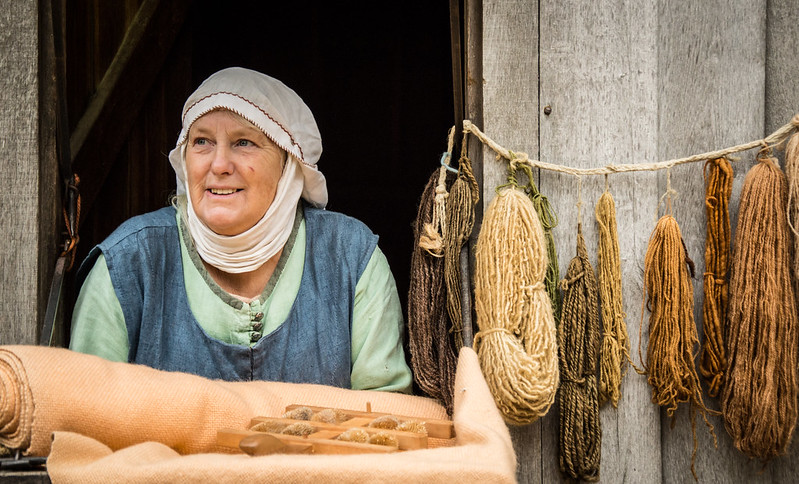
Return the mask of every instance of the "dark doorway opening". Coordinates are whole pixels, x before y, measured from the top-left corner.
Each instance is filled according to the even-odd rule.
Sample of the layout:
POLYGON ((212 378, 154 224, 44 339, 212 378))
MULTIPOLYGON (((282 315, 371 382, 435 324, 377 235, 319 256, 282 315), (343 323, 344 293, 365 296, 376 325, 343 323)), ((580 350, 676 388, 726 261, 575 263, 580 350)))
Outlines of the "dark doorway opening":
MULTIPOLYGON (((138 113, 128 113, 138 118, 113 164, 94 203, 84 214, 78 256, 79 260, 126 218, 164 206, 175 183, 166 156, 178 136, 181 104, 194 88, 211 73, 228 66, 248 67, 276 77, 298 92, 314 113, 322 135, 323 153, 318 166, 327 178, 330 197, 328 208, 362 219, 380 238, 380 247, 386 255, 396 278, 401 301, 406 308, 412 241, 412 226, 422 189, 446 147, 446 135, 453 122, 453 111, 448 2, 273 2, 193 0, 157 80, 138 113)), ((91 98, 124 33, 124 26, 138 8, 134 0, 120 5, 86 0, 70 3, 67 12, 67 74, 70 122, 73 128, 91 98)), ((97 160, 82 160, 84 170, 97 166, 97 160)))

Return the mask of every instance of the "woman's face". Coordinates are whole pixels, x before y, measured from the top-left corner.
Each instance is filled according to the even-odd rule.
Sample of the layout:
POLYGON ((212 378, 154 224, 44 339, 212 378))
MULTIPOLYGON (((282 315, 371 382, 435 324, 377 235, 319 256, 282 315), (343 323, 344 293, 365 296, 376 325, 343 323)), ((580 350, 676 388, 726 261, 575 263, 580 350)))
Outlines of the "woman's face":
POLYGON ((225 110, 217 110, 204 115, 194 122, 189 131, 186 152, 187 183, 193 209, 199 218, 212 230, 221 235, 236 235, 249 229, 262 218, 274 199, 278 182, 282 174, 285 152, 271 141, 263 132, 236 114, 225 110))

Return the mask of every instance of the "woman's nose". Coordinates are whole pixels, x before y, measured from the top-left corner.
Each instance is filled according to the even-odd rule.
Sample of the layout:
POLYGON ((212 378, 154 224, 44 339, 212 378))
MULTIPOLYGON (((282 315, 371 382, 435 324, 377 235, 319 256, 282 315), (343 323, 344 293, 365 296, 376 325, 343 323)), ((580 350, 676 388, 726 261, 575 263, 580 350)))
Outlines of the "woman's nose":
POLYGON ((210 168, 213 173, 218 175, 223 174, 231 174, 234 168, 231 156, 232 154, 230 148, 223 143, 218 143, 214 152, 214 156, 210 168))

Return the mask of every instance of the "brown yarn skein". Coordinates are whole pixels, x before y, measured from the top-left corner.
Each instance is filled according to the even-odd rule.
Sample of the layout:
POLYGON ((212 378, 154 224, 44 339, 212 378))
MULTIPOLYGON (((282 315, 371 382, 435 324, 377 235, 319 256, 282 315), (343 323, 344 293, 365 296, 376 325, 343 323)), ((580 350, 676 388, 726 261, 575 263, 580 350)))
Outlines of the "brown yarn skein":
POLYGON ((600 404, 609 401, 616 408, 621 397, 621 382, 626 372, 627 364, 630 359, 629 352, 629 340, 623 304, 620 253, 617 228, 615 203, 611 194, 606 190, 601 196, 595 208, 598 231, 599 244, 597 260, 597 274, 603 329, 601 348, 599 394, 600 404))
POLYGON ((668 416, 673 417, 679 403, 689 402, 694 442, 691 470, 696 479, 694 464, 697 447, 695 428, 695 409, 699 410, 715 441, 715 434, 706 414, 710 412, 703 403, 700 384, 694 363, 694 351, 699 342, 693 315, 693 290, 689 266, 693 272, 693 264, 688 257, 677 221, 670 215, 664 215, 658 221, 649 241, 645 258, 644 283, 647 305, 650 311, 647 359, 644 367, 652 390, 652 401, 665 409, 668 416))
MULTIPOLYGON (((433 256, 416 242, 412 251, 408 301, 408 342, 414 379, 421 390, 429 396, 443 403, 451 415, 453 404, 453 391, 456 363, 456 356, 451 344, 450 325, 446 308, 446 289, 444 281, 444 259, 433 256)), ((435 197, 440 171, 435 169, 426 185, 420 200, 417 217, 414 223, 414 240, 418 242, 423 234, 425 225, 431 223, 435 206, 435 197)))
POLYGON ((797 418, 797 310, 791 272, 793 255, 786 210, 788 193, 786 177, 771 156, 761 156, 758 163, 750 169, 746 176, 740 200, 740 211, 734 239, 730 284, 730 299, 727 346, 728 366, 722 392, 721 407, 726 428, 736 448, 749 457, 767 461, 776 456, 785 454, 791 441, 797 418))
POLYGON ((597 380, 597 365, 599 346, 599 318, 597 282, 588 257, 580 225, 578 225, 577 244, 577 255, 570 261, 566 277, 560 284, 564 293, 558 336, 559 366, 561 382, 559 393, 560 420, 559 425, 559 462, 561 472, 575 480, 598 481, 600 470, 601 442, 597 380))
POLYGON ((727 362, 724 344, 724 334, 728 302, 728 288, 727 277, 728 273, 731 231, 729 216, 729 202, 732 190, 733 170, 730 162, 725 157, 706 161, 705 168, 706 189, 705 202, 707 225, 705 256, 705 269, 703 283, 704 298, 703 303, 703 343, 700 361, 700 372, 708 383, 708 394, 712 397, 718 396, 722 385, 727 362))

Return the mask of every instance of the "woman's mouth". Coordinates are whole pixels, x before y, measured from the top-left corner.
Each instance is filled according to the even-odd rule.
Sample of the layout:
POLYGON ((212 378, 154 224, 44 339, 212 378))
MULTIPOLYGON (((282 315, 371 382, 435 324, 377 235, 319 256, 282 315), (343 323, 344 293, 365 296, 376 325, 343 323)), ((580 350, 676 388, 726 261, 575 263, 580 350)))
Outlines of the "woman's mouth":
POLYGON ((228 195, 241 190, 239 189, 227 189, 215 188, 211 188, 207 190, 209 191, 215 195, 228 195))

